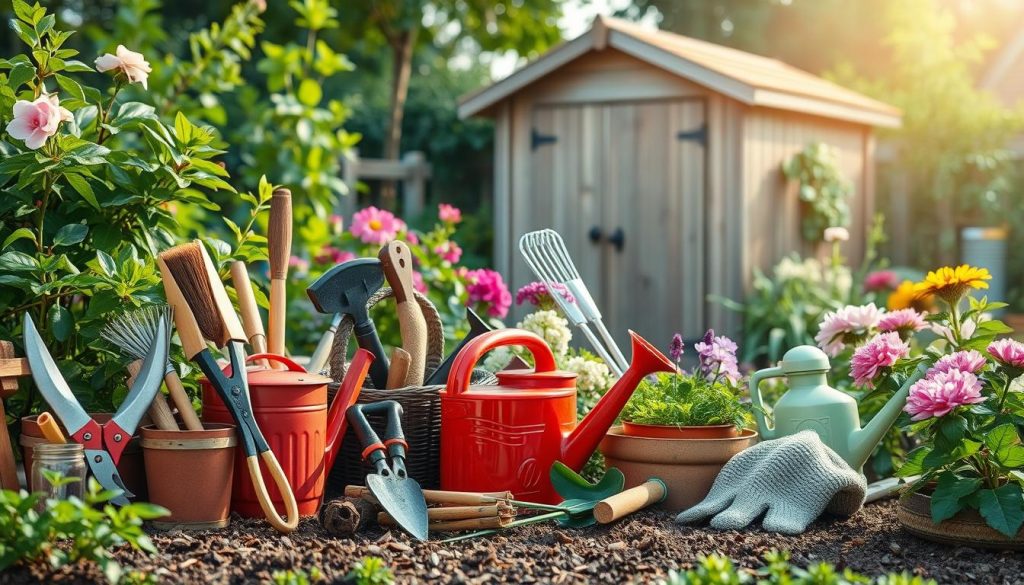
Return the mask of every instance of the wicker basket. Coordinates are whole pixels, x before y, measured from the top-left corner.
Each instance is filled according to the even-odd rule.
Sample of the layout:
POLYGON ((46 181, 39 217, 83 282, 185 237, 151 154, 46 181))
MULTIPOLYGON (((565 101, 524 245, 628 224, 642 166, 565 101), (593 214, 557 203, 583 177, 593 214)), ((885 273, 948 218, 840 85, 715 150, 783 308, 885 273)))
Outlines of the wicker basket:
MULTIPOLYGON (((383 400, 396 400, 403 407, 402 428, 409 446, 408 458, 406 462, 409 475, 427 489, 440 487, 440 391, 444 386, 415 386, 386 390, 372 388, 372 380, 368 376, 357 402, 368 403, 383 400)), ((362 446, 350 427, 342 441, 341 450, 327 480, 327 495, 341 494, 347 484, 363 485, 367 474, 374 471, 373 467, 361 461, 362 446)), ((427 323, 427 334, 426 376, 434 371, 442 361, 444 353, 444 334, 441 319, 434 305, 421 293, 414 294, 427 323)), ((328 387, 329 401, 333 399, 346 372, 349 341, 355 324, 350 316, 346 316, 339 327, 330 358, 330 375, 334 382, 328 387)), ((393 297, 393 290, 385 287, 377 291, 366 303, 370 309, 382 300, 393 297)), ((369 415, 369 422, 377 429, 383 428, 384 421, 381 416, 369 415)))

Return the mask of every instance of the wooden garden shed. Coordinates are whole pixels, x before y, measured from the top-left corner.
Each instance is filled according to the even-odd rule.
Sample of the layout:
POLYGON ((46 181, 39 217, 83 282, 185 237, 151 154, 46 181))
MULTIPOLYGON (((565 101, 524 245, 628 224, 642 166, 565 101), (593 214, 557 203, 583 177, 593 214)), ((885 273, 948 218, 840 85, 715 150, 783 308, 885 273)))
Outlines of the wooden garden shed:
POLYGON ((495 264, 515 288, 533 279, 518 251, 518 237, 529 230, 550 227, 560 232, 613 333, 621 340, 629 326, 662 346, 676 330, 691 340, 710 327, 737 335, 741 319, 711 299, 709 294, 742 300, 755 266, 767 271, 788 252, 815 253, 800 236, 800 208, 795 187, 781 175, 780 164, 814 140, 837 147, 843 174, 854 183, 852 237, 846 253, 854 263, 860 260, 873 209, 873 127, 897 127, 900 111, 775 60, 606 17, 598 17, 586 33, 553 49, 506 78, 460 99, 460 117, 485 116, 495 120, 495 264))

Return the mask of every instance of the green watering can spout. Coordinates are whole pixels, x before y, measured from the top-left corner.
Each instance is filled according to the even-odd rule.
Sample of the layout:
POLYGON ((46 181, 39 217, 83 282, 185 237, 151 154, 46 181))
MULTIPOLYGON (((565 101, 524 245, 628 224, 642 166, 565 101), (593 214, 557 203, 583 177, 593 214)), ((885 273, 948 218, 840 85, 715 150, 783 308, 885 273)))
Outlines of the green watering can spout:
POLYGON ((924 376, 928 369, 928 363, 921 363, 876 415, 862 428, 852 432, 848 441, 848 463, 855 469, 859 469, 867 462, 874 450, 897 419, 906 403, 910 387, 924 376))

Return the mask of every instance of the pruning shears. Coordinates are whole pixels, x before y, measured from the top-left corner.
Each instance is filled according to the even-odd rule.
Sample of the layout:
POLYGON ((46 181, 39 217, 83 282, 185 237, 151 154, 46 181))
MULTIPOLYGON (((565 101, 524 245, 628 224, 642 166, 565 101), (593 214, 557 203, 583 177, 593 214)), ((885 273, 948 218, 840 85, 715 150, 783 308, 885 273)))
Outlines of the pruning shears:
POLYGON ((96 479, 106 489, 121 493, 111 501, 119 505, 129 504, 128 497, 134 496, 124 485, 116 466, 143 416, 159 389, 163 378, 168 350, 168 324, 161 317, 154 345, 149 350, 139 374, 123 402, 109 422, 101 424, 89 416, 73 394, 47 349, 30 316, 26 313, 23 327, 26 354, 34 381, 49 405, 68 431, 70 439, 84 446, 86 461, 96 479))

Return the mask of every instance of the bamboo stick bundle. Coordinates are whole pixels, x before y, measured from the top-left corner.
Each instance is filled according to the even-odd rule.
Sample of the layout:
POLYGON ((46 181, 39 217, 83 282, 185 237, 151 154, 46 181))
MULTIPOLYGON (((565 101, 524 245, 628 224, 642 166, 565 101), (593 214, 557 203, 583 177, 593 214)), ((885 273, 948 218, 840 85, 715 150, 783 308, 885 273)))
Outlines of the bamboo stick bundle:
MULTIPOLYGON (((514 507, 510 505, 496 505, 494 506, 470 507, 441 507, 427 508, 428 521, 432 523, 453 521, 470 520, 484 518, 500 517, 512 519, 517 515, 514 507)), ((377 514, 378 523, 395 522, 387 512, 382 511, 377 514)))
MULTIPOLYGON (((496 504, 500 502, 512 500, 512 492, 493 492, 489 493, 461 492, 433 490, 422 490, 425 499, 428 504, 463 506, 480 506, 496 504)), ((348 497, 364 498, 373 501, 369 489, 363 486, 350 485, 345 487, 344 495, 348 497)))
MULTIPOLYGON (((434 532, 450 532, 470 530, 499 529, 512 523, 512 517, 493 516, 491 517, 471 518, 460 520, 456 520, 435 522, 431 522, 428 527, 429 531, 434 532)), ((385 514, 382 513, 378 515, 378 523, 382 526, 397 526, 393 519, 385 514)))

